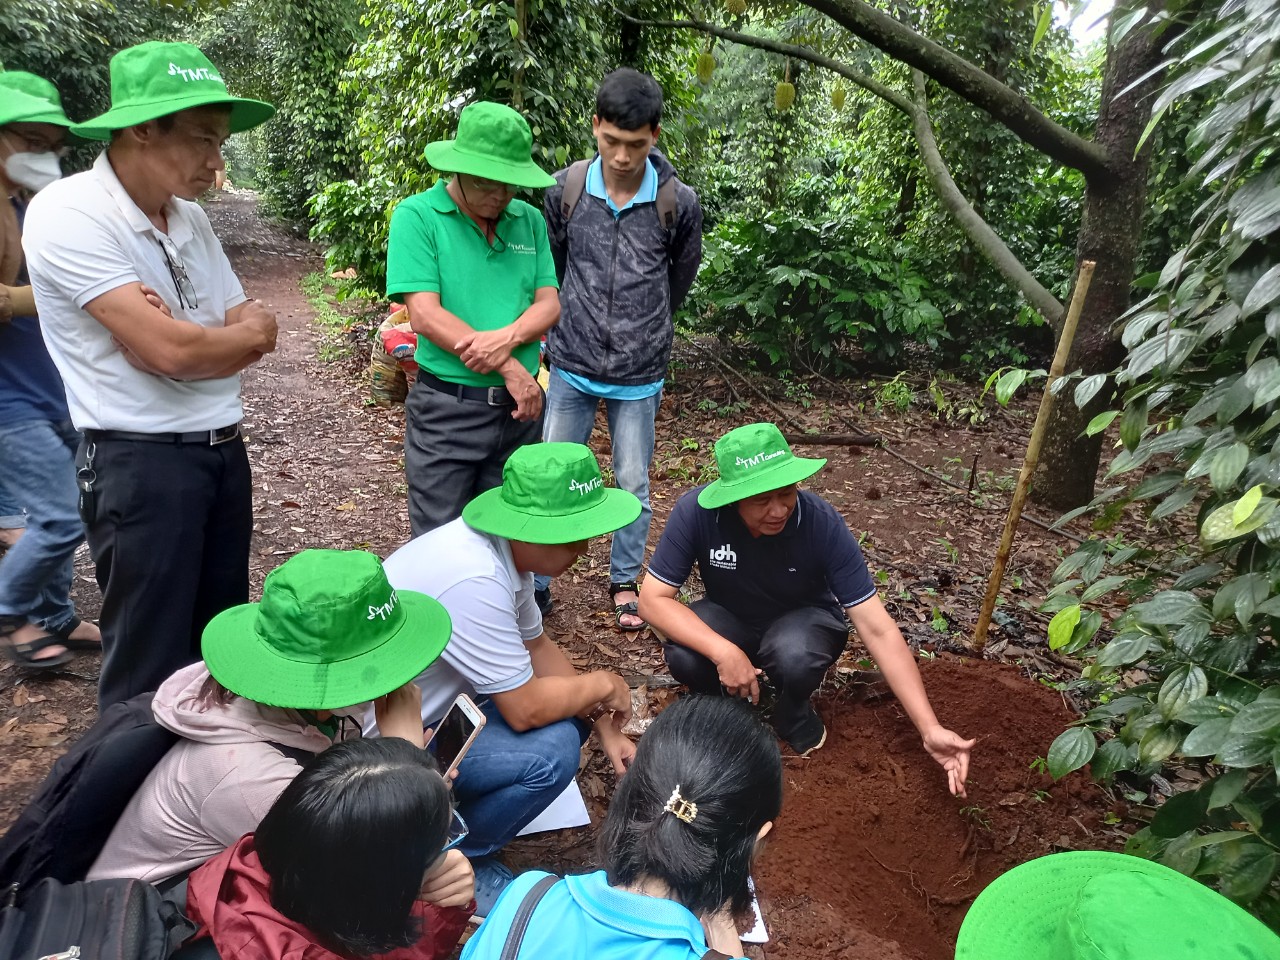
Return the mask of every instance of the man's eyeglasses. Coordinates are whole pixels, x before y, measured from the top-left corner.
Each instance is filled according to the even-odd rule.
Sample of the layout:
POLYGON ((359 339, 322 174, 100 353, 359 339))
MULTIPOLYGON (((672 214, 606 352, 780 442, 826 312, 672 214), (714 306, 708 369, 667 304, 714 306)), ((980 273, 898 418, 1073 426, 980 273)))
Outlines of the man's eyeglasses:
POLYGON ((70 153, 70 148, 44 139, 38 136, 27 133, 13 127, 9 128, 3 132, 14 137, 26 148, 25 152, 38 153, 52 153, 60 158, 64 158, 70 153))
POLYGON ((183 263, 175 249, 171 251, 163 241, 158 240, 177 291, 180 304, 187 309, 196 309, 198 305, 195 287, 188 275, 183 263))
POLYGON ((455 809, 452 816, 447 840, 441 853, 447 852, 459 846, 468 835, 468 828, 465 821, 455 809))
POLYGON ((471 175, 466 175, 469 187, 477 192, 491 195, 499 193, 509 195, 513 195, 517 192, 518 188, 512 185, 471 175))

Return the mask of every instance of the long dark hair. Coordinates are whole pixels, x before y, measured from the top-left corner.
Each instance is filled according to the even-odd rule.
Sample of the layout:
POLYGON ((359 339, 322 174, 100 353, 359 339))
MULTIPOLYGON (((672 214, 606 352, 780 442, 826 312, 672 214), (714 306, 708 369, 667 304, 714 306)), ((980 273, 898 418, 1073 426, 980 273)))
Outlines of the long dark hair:
POLYGON ((763 825, 779 816, 782 794, 782 766, 775 736, 741 699, 691 695, 665 710, 653 723, 639 743, 634 761, 621 781, 609 809, 599 841, 609 883, 617 887, 651 879, 666 884, 671 896, 701 918, 728 907, 735 917, 750 907, 749 875, 758 832, 763 825), (665 808, 677 788, 682 799, 696 805, 696 815, 687 823, 665 808))
POLYGON ((448 789, 431 754, 398 737, 341 742, 317 755, 285 789, 259 825, 255 835, 255 848, 270 879, 271 904, 287 917, 307 927, 319 941, 339 953, 362 957, 415 943, 421 933, 409 914, 427 869, 439 857, 447 839, 451 813, 448 789))

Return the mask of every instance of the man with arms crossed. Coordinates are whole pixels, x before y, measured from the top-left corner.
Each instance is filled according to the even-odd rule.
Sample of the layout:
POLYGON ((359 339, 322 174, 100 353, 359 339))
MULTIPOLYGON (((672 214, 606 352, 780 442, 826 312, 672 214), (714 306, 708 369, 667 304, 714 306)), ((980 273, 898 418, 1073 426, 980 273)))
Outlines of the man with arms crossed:
POLYGON ((879 598, 855 538, 833 506, 797 485, 825 466, 827 460, 796 458, 776 425, 758 422, 731 430, 714 444, 720 479, 684 494, 673 510, 652 558, 640 602, 640 612, 664 637, 664 653, 673 677, 698 692, 724 692, 759 702, 759 674, 766 673, 778 692, 772 720, 776 731, 798 754, 807 755, 824 745, 828 731, 809 700, 848 641, 847 616, 922 737, 926 751, 945 768, 951 794, 964 797, 971 741, 941 726, 930 705, 914 657, 879 598), (696 561, 707 595, 686 608, 676 597, 696 561))
POLYGON ((586 552, 589 540, 632 523, 641 510, 638 500, 627 492, 605 487, 591 449, 572 443, 541 443, 518 448, 506 463, 501 487, 483 493, 466 505, 461 518, 414 539, 384 561, 388 577, 395 588, 425 592, 443 604, 452 621, 453 633, 439 660, 420 675, 423 724, 434 727, 460 692, 479 698, 488 721, 459 767, 453 790, 470 833, 460 848, 475 865, 477 913, 483 917, 513 874, 493 856, 564 790, 578 769, 580 748, 592 723, 601 746, 620 775, 636 749, 620 728, 630 714, 630 690, 620 676, 603 670, 580 674, 544 629, 533 595, 533 574, 561 575, 586 552))
POLYGON ((228 135, 261 124, 275 112, 269 104, 231 97, 213 64, 189 44, 149 42, 120 51, 111 60, 112 109, 71 129, 85 139, 110 141, 90 170, 55 183, 37 195, 29 207, 23 240, 45 342, 65 384, 72 422, 85 435, 77 456, 80 508, 104 601, 100 620, 105 654, 99 684, 99 709, 156 687, 178 669, 199 659, 201 630, 216 613, 248 600, 248 555, 252 525, 251 476, 240 430, 242 414, 239 373, 276 347, 276 320, 260 304, 247 298, 196 198, 211 186, 223 163, 220 150, 228 135), (143 284, 160 294, 148 298, 143 284))

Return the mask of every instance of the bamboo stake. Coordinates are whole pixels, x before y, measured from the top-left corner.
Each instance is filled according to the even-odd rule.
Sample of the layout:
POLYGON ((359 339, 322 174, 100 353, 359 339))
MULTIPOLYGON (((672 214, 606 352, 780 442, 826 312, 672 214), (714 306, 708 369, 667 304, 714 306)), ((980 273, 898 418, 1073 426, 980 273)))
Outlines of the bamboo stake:
POLYGON ((975 653, 981 654, 985 647, 990 623, 1033 474, 1037 466, 1050 412, 1054 401, 1052 386, 1063 374, 1075 335, 1079 319, 1095 267, 1095 262, 1086 260, 1081 263, 1074 293, 1067 313, 1039 407, 992 570, 989 579, 986 593, 977 623, 972 648, 975 653))

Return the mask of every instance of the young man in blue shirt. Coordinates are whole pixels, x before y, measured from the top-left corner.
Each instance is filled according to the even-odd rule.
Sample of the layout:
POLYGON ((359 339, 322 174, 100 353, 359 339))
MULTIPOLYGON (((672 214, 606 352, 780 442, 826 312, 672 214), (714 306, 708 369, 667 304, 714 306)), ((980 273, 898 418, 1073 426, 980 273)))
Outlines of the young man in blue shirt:
POLYGON ((760 673, 766 673, 779 693, 772 720, 776 733, 803 756, 823 746, 827 730, 809 700, 848 641, 848 618, 922 737, 926 751, 945 768, 951 794, 964 797, 971 740, 965 740, 941 725, 932 710, 913 655, 880 599, 854 536, 833 506, 797 485, 825 466, 826 459, 796 458, 775 424, 759 423, 736 428, 719 439, 714 448, 720 479, 684 494, 673 510, 652 557, 639 606, 641 615, 664 636, 664 653, 673 677, 696 692, 725 693, 758 702, 760 673), (687 607, 678 601, 678 591, 697 562, 707 594, 687 607))
MULTIPOLYGON (((630 631, 644 628, 637 611, 636 579, 642 569, 651 516, 648 472, 654 449, 654 426, 673 340, 673 314, 690 290, 701 259, 702 212, 695 192, 677 179, 670 163, 654 148, 659 135, 663 98, 661 89, 651 77, 627 68, 608 74, 598 91, 593 126, 599 152, 595 158, 558 172, 545 197, 545 211, 553 254, 561 279, 561 320, 550 332, 547 351, 551 369, 543 437, 546 441, 588 442, 600 401, 605 403, 612 446, 612 467, 618 486, 636 495, 644 506, 639 519, 613 536, 609 587, 619 628, 630 631)), ((550 607, 550 579, 537 579, 539 605, 546 613, 550 607)))

